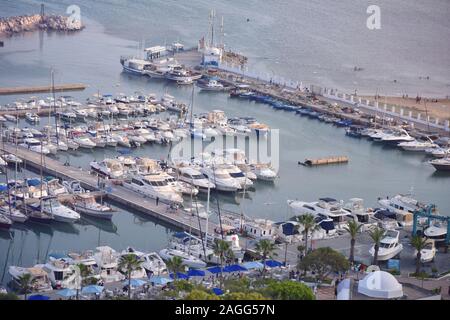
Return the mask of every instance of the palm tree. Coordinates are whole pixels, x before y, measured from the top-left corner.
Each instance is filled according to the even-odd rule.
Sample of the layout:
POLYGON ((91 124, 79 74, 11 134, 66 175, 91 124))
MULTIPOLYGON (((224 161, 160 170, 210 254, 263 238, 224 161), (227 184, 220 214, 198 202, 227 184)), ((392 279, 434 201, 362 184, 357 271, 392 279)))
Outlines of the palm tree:
POLYGON ((29 273, 25 273, 19 277, 19 284, 21 289, 24 293, 24 299, 27 300, 28 291, 32 286, 35 283, 36 279, 33 279, 32 275, 29 273))
POLYGON ((86 285, 86 280, 91 274, 91 269, 87 266, 85 264, 81 264, 81 263, 76 265, 79 271, 79 275, 81 279, 80 286, 76 288, 76 298, 78 301, 80 287, 86 285))
POLYGON ((377 265, 378 263, 378 254, 380 243, 384 235, 385 231, 382 229, 378 227, 376 227, 376 228, 370 231, 369 234, 371 238, 374 243, 374 250, 373 265, 377 265))
POLYGON ((167 269, 171 272, 173 273, 174 280, 178 279, 177 278, 178 273, 182 271, 184 267, 182 258, 177 256, 174 256, 174 257, 166 262, 167 269))
POLYGON ((276 247, 275 243, 274 243, 267 239, 263 239, 258 242, 255 247, 256 251, 261 255, 263 260, 263 265, 262 276, 264 279, 266 268, 266 262, 267 258, 272 258, 272 257, 277 255, 276 251, 275 253, 276 247))
POLYGON ((427 243, 427 239, 421 237, 417 235, 416 235, 411 238, 411 245, 417 250, 416 261, 416 276, 418 276, 420 272, 421 255, 421 251, 426 247, 427 243))
POLYGON ((220 287, 222 287, 223 281, 223 269, 225 260, 232 257, 233 255, 230 244, 229 243, 225 241, 220 239, 216 239, 214 243, 213 250, 214 254, 218 256, 220 260, 220 287))
POLYGON ((118 266, 120 270, 122 270, 126 271, 128 278, 128 299, 131 299, 131 273, 135 270, 136 270, 141 266, 142 262, 143 261, 140 261, 136 255, 132 254, 121 255, 118 266))
POLYGON ((344 229, 350 234, 351 238, 351 244, 349 260, 352 265, 354 262, 354 251, 356 240, 357 235, 363 225, 362 224, 358 224, 355 220, 351 220, 348 222, 348 226, 345 226, 344 229))
POLYGON ((305 253, 304 255, 306 256, 308 248, 308 238, 309 234, 319 229, 321 227, 317 224, 316 224, 314 215, 310 214, 305 214, 296 217, 296 221, 301 225, 302 225, 304 229, 303 233, 305 238, 305 253))

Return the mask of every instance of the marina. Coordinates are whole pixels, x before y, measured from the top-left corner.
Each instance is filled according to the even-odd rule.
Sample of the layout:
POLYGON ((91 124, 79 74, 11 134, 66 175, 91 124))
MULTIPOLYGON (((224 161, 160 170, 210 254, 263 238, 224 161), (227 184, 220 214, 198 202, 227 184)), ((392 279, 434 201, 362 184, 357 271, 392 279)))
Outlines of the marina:
MULTIPOLYGON (((101 26, 88 20, 88 30, 73 35, 92 60, 85 64, 73 61, 65 66, 60 50, 66 45, 68 51, 75 46, 63 36, 57 39, 41 35, 53 52, 40 53, 52 64, 51 72, 28 79, 12 76, 7 88, 0 89, 0 168, 3 173, 0 182, 0 262, 1 286, 15 292, 22 276, 28 272, 40 280, 31 294, 43 293, 53 300, 62 298, 63 290, 79 290, 83 299, 126 297, 130 281, 134 281, 133 299, 159 299, 163 288, 177 277, 170 268, 175 256, 185 265, 179 272, 193 282, 198 281, 211 291, 222 285, 216 282, 224 272, 227 278, 263 278, 266 267, 270 278, 308 283, 317 299, 324 286, 311 271, 307 277, 293 276, 304 258, 320 249, 331 248, 348 259, 353 256, 352 266, 345 273, 349 280, 363 284, 364 268, 375 264, 401 282, 404 290, 421 298, 434 297, 432 289, 447 286, 449 266, 449 233, 450 205, 446 198, 450 186, 449 167, 450 152, 449 117, 433 116, 371 99, 350 90, 338 90, 277 77, 276 73, 256 74, 253 64, 256 59, 225 47, 223 19, 219 33, 214 25, 215 13, 210 12, 208 34, 199 40, 179 41, 142 41, 136 50, 134 42, 103 34, 101 26), (80 263, 92 270, 92 286, 79 284, 73 274, 80 263), (416 259, 422 272, 427 274, 429 291, 412 290, 407 283, 419 284, 416 259), (127 256, 137 257, 141 266, 129 274, 118 265, 127 256), (428 240, 419 259, 412 243, 415 234, 428 240), (233 254, 225 261, 216 253, 219 241, 226 242, 233 254), (260 247, 265 239, 274 245, 271 259, 262 254, 260 247), (354 249, 348 229, 353 222, 360 227, 354 249), (372 231, 382 230, 378 250, 373 244, 372 231), (59 85, 37 86, 55 79, 54 64, 59 85), (57 279, 56 272, 67 273, 67 282, 57 279), (312 228, 301 219, 312 216, 312 228)), ((6 38, 4 50, 16 50, 27 43, 24 39, 6 38)), ((337 287, 336 276, 325 279, 337 287)), ((367 288, 357 292, 372 297, 367 288)), ((69 299, 74 297, 73 291, 64 291, 69 299)), ((444 293, 437 298, 448 298, 444 293)))

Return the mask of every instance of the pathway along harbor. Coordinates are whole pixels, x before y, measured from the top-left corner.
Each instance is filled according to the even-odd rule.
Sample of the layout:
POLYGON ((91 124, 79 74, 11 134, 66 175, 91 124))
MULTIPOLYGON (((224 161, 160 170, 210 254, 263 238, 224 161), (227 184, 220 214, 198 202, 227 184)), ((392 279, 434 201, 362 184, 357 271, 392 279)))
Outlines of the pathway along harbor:
MULTIPOLYGON (((352 220, 363 226, 354 252, 358 261, 355 270, 370 264, 373 257, 371 240, 368 232, 378 226, 387 232, 384 240, 392 242, 396 249, 379 256, 381 267, 386 270, 401 256, 401 274, 406 277, 415 270, 414 251, 409 242, 413 227, 433 241, 432 258, 423 263, 423 270, 444 277, 449 268, 448 212, 436 213, 434 204, 417 202, 411 195, 390 195, 387 199, 377 194, 379 208, 366 208, 360 199, 353 198, 347 203, 328 197, 312 202, 285 199, 291 216, 280 222, 271 221, 262 214, 238 206, 240 212, 231 212, 223 208, 221 196, 243 200, 262 189, 272 187, 279 177, 273 164, 247 158, 245 151, 229 146, 186 159, 171 158, 167 156, 178 143, 198 139, 202 145, 226 137, 245 138, 253 134, 263 140, 270 136, 270 125, 244 115, 230 117, 216 108, 203 115, 196 111, 194 101, 181 103, 167 93, 160 98, 143 92, 130 95, 98 95, 85 103, 79 103, 67 95, 56 99, 34 98, 3 107, 1 111, 3 168, 7 177, 1 187, 3 196, 2 227, 6 229, 21 225, 20 219, 43 218, 44 211, 56 222, 49 224, 50 229, 80 223, 80 216, 87 213, 108 218, 126 213, 101 213, 98 198, 125 208, 131 212, 139 212, 173 229, 186 232, 172 234, 167 248, 159 247, 157 255, 167 262, 171 255, 180 256, 187 265, 201 273, 208 264, 218 264, 217 256, 211 249, 213 239, 225 239, 231 246, 235 255, 229 264, 239 271, 251 273, 251 267, 245 261, 263 258, 255 246, 264 238, 276 243, 277 262, 271 258, 272 277, 292 278, 291 272, 303 254, 297 248, 311 238, 309 243, 313 248, 330 247, 348 256, 350 239, 345 229, 352 220), (315 211, 314 224, 318 229, 303 238, 303 224, 288 218, 307 215, 315 211), (77 200, 94 195, 90 208, 75 205, 77 200), (74 181, 91 192, 81 193, 67 188, 74 181), (18 172, 17 167, 22 165, 41 175, 32 179, 28 171, 18 172), (153 145, 161 154, 148 157, 146 146, 153 145), (70 164, 78 155, 82 159, 78 168, 70 164), (103 158, 98 158, 91 150, 104 150, 103 158), (72 202, 73 211, 60 203, 72 202), (214 189, 214 200, 210 201, 210 189, 214 189), (39 123, 48 117, 48 122, 43 127, 39 123), (66 194, 67 199, 53 197, 66 194), (25 178, 12 181, 18 175, 25 178)), ((221 46, 206 45, 204 39, 197 49, 185 50, 179 42, 169 48, 160 46, 145 49, 146 60, 129 57, 119 59, 126 73, 167 80, 183 88, 195 85, 204 92, 227 94, 230 98, 242 100, 242 106, 251 101, 293 114, 344 128, 349 137, 370 137, 374 144, 389 145, 392 150, 400 149, 429 154, 437 159, 426 161, 421 165, 436 168, 442 179, 449 179, 446 173, 450 152, 448 119, 439 119, 378 103, 372 104, 354 95, 344 95, 328 89, 314 87, 306 88, 300 83, 263 79, 244 73, 246 57, 221 50, 221 46)), ((116 263, 123 256, 134 252, 121 242, 120 253, 100 244, 94 253, 86 254, 85 260, 75 257, 73 248, 61 255, 47 253, 31 272, 44 271, 39 263, 47 263, 47 269, 76 262, 103 264, 106 254, 116 263)), ((305 162, 314 165, 352 162, 352 156, 330 154, 326 157, 308 157, 305 162)), ((99 277, 115 289, 122 287, 123 273, 115 266, 106 274, 96 269, 99 277)), ((2 270, 17 282, 22 265, 2 270)), ((54 288, 73 287, 74 283, 48 279, 54 288)), ((156 273, 167 272, 160 267, 147 265, 150 281, 156 273)), ((135 278, 147 282, 146 273, 136 272, 135 278)), ((146 242, 153 241, 152 234, 145 234, 146 242)), ((296 164, 302 159, 289 159, 296 164)), ((78 248, 83 251, 94 247, 78 248)))

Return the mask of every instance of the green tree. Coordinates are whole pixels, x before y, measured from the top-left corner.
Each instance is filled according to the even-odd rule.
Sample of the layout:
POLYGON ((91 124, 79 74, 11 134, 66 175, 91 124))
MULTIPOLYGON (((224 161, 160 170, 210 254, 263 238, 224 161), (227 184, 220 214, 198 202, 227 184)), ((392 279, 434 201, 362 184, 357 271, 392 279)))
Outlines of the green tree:
POLYGON ((273 299, 278 300, 316 300, 313 291, 309 287, 302 283, 293 281, 272 281, 267 287, 265 291, 267 295, 273 299))
POLYGON ((229 259, 233 257, 233 253, 230 245, 229 242, 220 239, 216 239, 214 242, 213 251, 215 255, 219 257, 220 263, 220 286, 222 289, 223 283, 223 269, 225 260, 229 259))
POLYGON ((264 297, 261 293, 257 292, 231 292, 233 293, 226 294, 223 299, 226 300, 268 300, 268 298, 264 297))
POLYGON ((198 290, 192 290, 185 298, 185 300, 220 300, 220 298, 214 294, 208 293, 204 291, 198 290))
POLYGON ((184 270, 184 266, 182 258, 177 256, 174 256, 174 257, 166 262, 167 269, 171 272, 173 273, 174 280, 177 280, 177 275, 184 270))
POLYGON ((118 264, 120 270, 124 270, 126 272, 128 279, 128 299, 131 299, 131 273, 141 267, 142 262, 136 255, 132 254, 121 255, 119 262, 119 266, 118 264))
POLYGON ((3 300, 19 300, 19 298, 16 294, 12 293, 1 293, 0 296, 0 301, 3 300))
POLYGON ((304 228, 303 232, 304 236, 305 246, 305 255, 307 254, 308 246, 308 237, 311 232, 312 235, 312 233, 320 228, 320 226, 315 222, 315 218, 314 215, 310 214, 305 214, 296 217, 296 221, 304 228))
POLYGON ((250 287, 251 283, 249 279, 247 277, 243 277, 239 279, 233 279, 235 278, 225 280, 224 283, 224 288, 225 288, 232 293, 235 292, 243 292, 245 293, 250 292, 250 287))
POLYGON ((344 255, 328 247, 319 248, 309 253, 300 263, 299 269, 305 269, 314 272, 317 276, 318 280, 322 281, 332 272, 342 272, 348 270, 349 266, 349 262, 344 255))
POLYGON ((355 249, 356 238, 361 229, 363 225, 358 223, 354 220, 350 220, 347 224, 349 225, 343 228, 350 234, 351 239, 350 244, 351 244, 349 260, 352 265, 354 262, 354 247, 355 249))
POLYGON ((275 243, 274 243, 267 239, 262 239, 264 240, 261 240, 256 244, 255 249, 262 257, 263 263, 264 264, 262 272, 262 276, 264 279, 265 275, 266 267, 266 262, 267 258, 273 259, 272 258, 277 255, 275 251, 276 247, 275 243))
POLYGON ((36 281, 32 276, 30 273, 25 273, 18 278, 20 288, 24 294, 24 299, 27 300, 27 296, 29 291, 33 285, 36 281))
POLYGON ((381 240, 382 240, 385 233, 386 232, 382 229, 378 227, 376 227, 376 228, 370 231, 369 234, 374 244, 374 250, 373 265, 377 265, 378 263, 378 254, 381 240))
MULTIPOLYGON (((91 274, 91 269, 87 266, 83 264, 77 264, 77 266, 79 270, 81 278, 81 284, 82 286, 86 286, 92 284, 93 284, 92 278, 90 281, 89 278, 91 274)), ((79 290, 81 289, 77 287, 76 290, 76 298, 78 301, 79 295, 79 290)), ((97 283, 97 279, 95 279, 95 284, 97 283)))
POLYGON ((416 235, 411 238, 411 244, 415 249, 417 251, 416 258, 416 270, 415 274, 418 275, 419 275, 420 271, 421 257, 421 251, 426 247, 427 243, 427 239, 421 237, 417 235, 416 235))

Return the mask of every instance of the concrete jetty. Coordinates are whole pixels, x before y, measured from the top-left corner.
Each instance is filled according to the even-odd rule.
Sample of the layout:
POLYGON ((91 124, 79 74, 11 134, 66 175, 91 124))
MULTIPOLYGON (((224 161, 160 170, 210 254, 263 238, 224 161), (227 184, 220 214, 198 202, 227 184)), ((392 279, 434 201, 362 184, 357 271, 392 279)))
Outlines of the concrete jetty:
POLYGON ((0 88, 0 95, 12 95, 20 94, 43 93, 48 93, 53 91, 57 92, 74 91, 84 91, 87 87, 86 85, 78 83, 73 84, 54 85, 54 87, 50 86, 37 86, 15 87, 4 87, 0 88))

